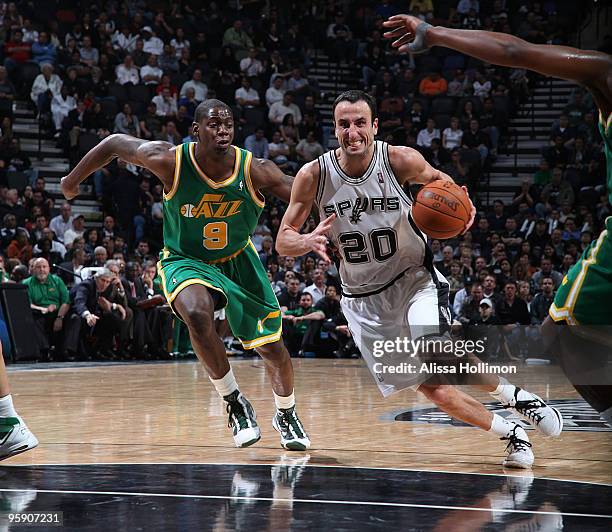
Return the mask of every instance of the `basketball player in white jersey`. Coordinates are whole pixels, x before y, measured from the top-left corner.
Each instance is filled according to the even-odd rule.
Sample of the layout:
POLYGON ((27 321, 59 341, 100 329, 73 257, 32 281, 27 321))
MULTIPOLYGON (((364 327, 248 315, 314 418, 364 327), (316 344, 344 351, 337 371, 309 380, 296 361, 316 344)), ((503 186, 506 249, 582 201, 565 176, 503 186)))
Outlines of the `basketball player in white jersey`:
MULTIPOLYGON (((333 105, 335 133, 340 146, 306 165, 298 172, 293 185, 290 204, 283 219, 276 243, 279 254, 297 256, 313 251, 328 260, 327 249, 328 237, 341 253, 342 308, 355 341, 384 396, 408 387, 418 390, 450 416, 493 433, 507 443, 504 467, 530 468, 534 460, 530 442, 522 427, 488 411, 482 404, 453 386, 434 383, 424 374, 398 376, 381 372, 376 362, 410 362, 409 354, 400 350, 383 355, 375 350, 382 342, 400 338, 449 340, 448 282, 433 266, 432 253, 411 215, 411 200, 401 187, 406 184, 425 184, 437 179, 452 180, 449 176, 431 167, 418 152, 408 147, 392 146, 374 139, 378 126, 375 101, 363 91, 352 90, 341 94, 333 105), (322 221, 312 233, 300 235, 299 230, 315 205, 322 221)), ((477 375, 469 383, 487 392, 547 436, 558 436, 562 429, 561 415, 538 397, 493 375, 477 375)), ((479 361, 472 354, 469 358, 471 363, 479 361)))

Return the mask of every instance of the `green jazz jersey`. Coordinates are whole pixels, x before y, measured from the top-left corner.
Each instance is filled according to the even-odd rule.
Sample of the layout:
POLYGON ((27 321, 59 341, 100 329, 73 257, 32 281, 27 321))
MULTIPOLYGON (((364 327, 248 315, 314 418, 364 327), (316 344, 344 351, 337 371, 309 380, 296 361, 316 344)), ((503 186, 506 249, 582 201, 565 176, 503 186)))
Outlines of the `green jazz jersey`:
POLYGON ((606 121, 600 112, 599 130, 604 140, 604 149, 607 165, 607 185, 609 201, 612 205, 612 113, 608 116, 606 121))
POLYGON ((207 262, 220 262, 228 260, 240 252, 248 245, 250 237, 255 228, 264 205, 264 198, 254 189, 250 175, 252 153, 234 146, 229 149, 235 150, 235 165, 231 176, 223 181, 216 182, 209 178, 198 164, 195 157, 196 143, 185 143, 176 148, 176 163, 172 189, 164 195, 163 210, 163 231, 165 251, 207 262))

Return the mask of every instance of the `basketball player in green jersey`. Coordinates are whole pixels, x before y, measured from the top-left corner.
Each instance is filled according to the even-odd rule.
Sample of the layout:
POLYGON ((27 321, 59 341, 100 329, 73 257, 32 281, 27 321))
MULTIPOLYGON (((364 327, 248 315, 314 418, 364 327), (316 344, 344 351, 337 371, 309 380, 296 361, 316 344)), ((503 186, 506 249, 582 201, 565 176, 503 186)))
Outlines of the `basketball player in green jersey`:
POLYGON ((281 337, 281 311, 262 264, 250 239, 264 206, 263 189, 288 203, 293 179, 283 174, 273 162, 253 158, 250 152, 233 146, 234 124, 231 108, 219 100, 206 100, 196 108, 192 134, 199 140, 176 147, 166 142, 147 141, 126 135, 117 134, 109 136, 89 152, 60 184, 67 200, 78 195, 79 183, 117 157, 150 170, 160 179, 164 186, 163 213, 164 246, 158 267, 166 297, 177 317, 186 323, 195 350, 216 389, 226 402, 230 425, 236 446, 247 447, 260 439, 260 429, 252 406, 240 392, 225 352, 225 347, 215 331, 213 312, 224 307, 233 332, 247 349, 255 349, 263 357, 272 385, 277 410, 272 425, 280 433, 282 447, 293 450, 306 450, 311 444, 295 410, 292 363, 281 337))
MULTIPOLYGON (((572 81, 586 87, 591 93, 600 112, 599 129, 604 141, 604 147, 607 163, 607 184, 610 204, 612 201, 612 56, 598 51, 583 50, 562 46, 533 44, 508 34, 476 30, 461 30, 430 25, 415 17, 395 14, 382 24, 389 30, 383 36, 393 40, 392 46, 400 52, 421 53, 433 46, 444 46, 495 65, 532 70, 544 75, 572 81)), ((556 295, 542 330, 550 333, 552 321, 568 325, 612 325, 612 217, 608 217, 600 237, 586 249, 578 262, 570 269, 556 295)), ((604 352, 612 345, 605 333, 598 334, 598 341, 584 339, 581 328, 579 340, 566 329, 561 333, 560 347, 565 370, 571 380, 580 367, 585 353, 604 352)), ((590 386, 572 381, 576 389, 600 414, 608 423, 612 424, 612 383, 590 386)))

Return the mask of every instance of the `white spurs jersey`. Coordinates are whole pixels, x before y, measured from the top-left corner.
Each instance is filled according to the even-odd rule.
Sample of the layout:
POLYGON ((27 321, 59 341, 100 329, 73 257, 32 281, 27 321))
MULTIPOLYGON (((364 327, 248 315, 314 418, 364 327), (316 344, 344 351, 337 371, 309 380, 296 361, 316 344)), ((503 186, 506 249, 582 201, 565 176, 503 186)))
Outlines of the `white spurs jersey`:
POLYGON ((373 158, 366 172, 360 177, 348 177, 340 167, 334 149, 319 157, 320 176, 316 199, 321 221, 335 212, 336 216, 329 237, 342 253, 340 272, 344 296, 360 297, 381 291, 393 283, 409 268, 424 265, 430 260, 430 252, 423 234, 416 226, 411 215, 411 202, 394 175, 389 161, 388 144, 381 141, 375 141, 373 158))

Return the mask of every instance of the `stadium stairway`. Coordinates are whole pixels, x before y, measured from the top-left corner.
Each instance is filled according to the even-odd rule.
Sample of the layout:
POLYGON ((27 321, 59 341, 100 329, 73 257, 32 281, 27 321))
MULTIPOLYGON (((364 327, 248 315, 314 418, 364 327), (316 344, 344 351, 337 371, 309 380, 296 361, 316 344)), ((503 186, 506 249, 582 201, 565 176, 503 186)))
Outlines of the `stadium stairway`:
MULTIPOLYGON (((501 153, 491 168, 489 181, 483 178, 478 197, 486 205, 499 198, 506 203, 511 201, 514 193, 522 178, 531 177, 537 171, 541 157, 541 150, 548 142, 553 121, 557 119, 569 101, 574 84, 560 80, 546 80, 535 89, 530 98, 520 109, 516 117, 510 118, 509 129, 514 132, 509 153, 501 153)), ((45 178, 47 190, 53 199, 58 210, 63 200, 60 189, 60 180, 69 170, 69 161, 57 146, 54 139, 41 138, 39 151, 39 123, 28 101, 15 101, 14 106, 14 135, 20 139, 22 148, 30 157, 33 165, 39 169, 39 175, 45 178)), ((321 95, 316 105, 321 115, 323 127, 331 133, 326 149, 337 147, 337 141, 333 136, 332 105, 337 94, 352 87, 360 87, 360 74, 357 68, 341 66, 334 62, 323 52, 317 51, 307 75, 317 81, 321 95)), ((79 197, 73 201, 73 212, 84 215, 88 226, 101 221, 102 215, 101 204, 96 200, 91 184, 85 184, 79 197)))
POLYGON ((338 94, 346 90, 358 88, 362 88, 360 71, 355 67, 351 67, 345 64, 341 65, 330 59, 326 53, 317 49, 308 72, 308 78, 316 81, 320 91, 320 97, 315 105, 321 116, 322 122, 322 126, 330 132, 330 136, 325 149, 331 149, 337 147, 338 143, 333 135, 333 128, 332 109, 333 103, 338 94))
MULTIPOLYGON (((44 178, 46 182, 46 188, 54 202, 53 216, 59 213, 59 208, 64 200, 60 188, 60 179, 69 172, 69 163, 62 150, 56 147, 56 143, 54 139, 41 138, 39 152, 39 126, 38 121, 30 103, 25 101, 14 101, 13 112, 14 117, 13 130, 15 137, 20 140, 22 150, 30 157, 32 166, 39 169, 39 176, 44 178)), ((83 214, 86 219, 86 227, 102 222, 102 215, 101 204, 96 200, 91 183, 87 183, 81 186, 81 195, 72 202, 74 214, 83 214)))
POLYGON ((553 79, 547 79, 536 87, 529 100, 522 105, 516 117, 511 118, 509 122, 509 128, 513 133, 511 140, 511 147, 507 153, 500 153, 497 159, 490 169, 490 179, 488 184, 484 178, 479 193, 479 199, 485 204, 489 204, 498 198, 506 204, 511 202, 514 194, 522 179, 527 178, 531 179, 538 169, 542 156, 542 150, 549 142, 552 125, 569 102, 571 92, 577 86, 570 82, 553 79))
MULTIPOLYGON (((479 198, 484 205, 490 204, 498 198, 507 203, 511 202, 516 188, 524 177, 532 177, 538 169, 543 147, 548 143, 553 121, 557 119, 569 101, 571 92, 577 85, 561 80, 547 79, 535 88, 529 100, 522 105, 516 117, 512 117, 509 122, 509 128, 513 133, 508 152, 499 154, 497 159, 490 169, 490 179, 484 178, 480 185, 479 198)), ((321 92, 321 97, 317 103, 317 108, 321 114, 322 124, 331 133, 325 149, 333 149, 339 145, 333 136, 332 103, 339 92, 361 86, 360 73, 357 68, 339 65, 333 61, 321 50, 317 50, 308 74, 309 78, 316 80, 321 92)))

